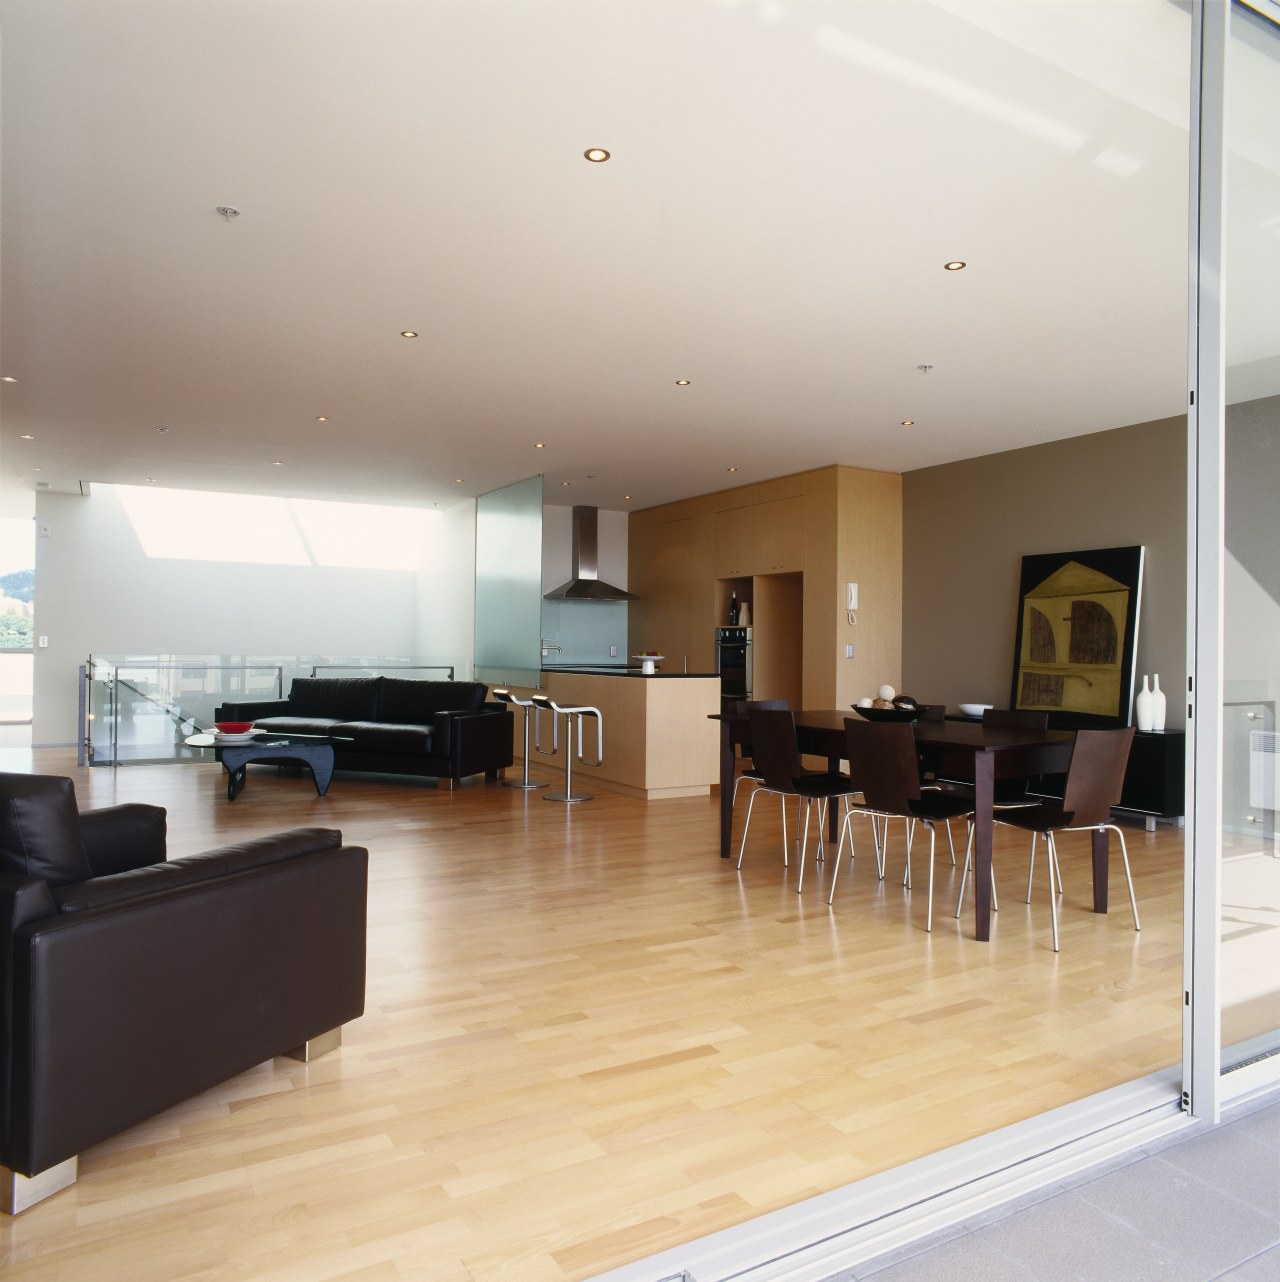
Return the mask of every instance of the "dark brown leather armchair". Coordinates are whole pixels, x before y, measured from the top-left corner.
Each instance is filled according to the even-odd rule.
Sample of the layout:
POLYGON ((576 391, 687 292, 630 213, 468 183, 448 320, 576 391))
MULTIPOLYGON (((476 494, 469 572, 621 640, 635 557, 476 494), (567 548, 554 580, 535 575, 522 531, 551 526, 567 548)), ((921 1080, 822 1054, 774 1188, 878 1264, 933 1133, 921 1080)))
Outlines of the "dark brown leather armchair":
POLYGON ((341 1026, 364 1012, 368 851, 343 844, 338 830, 303 827, 167 862, 165 810, 134 803, 78 814, 71 779, 0 773, 0 1168, 5 1210, 13 1215, 74 1181, 80 1151, 277 1054, 309 1059, 341 1043, 341 1026))

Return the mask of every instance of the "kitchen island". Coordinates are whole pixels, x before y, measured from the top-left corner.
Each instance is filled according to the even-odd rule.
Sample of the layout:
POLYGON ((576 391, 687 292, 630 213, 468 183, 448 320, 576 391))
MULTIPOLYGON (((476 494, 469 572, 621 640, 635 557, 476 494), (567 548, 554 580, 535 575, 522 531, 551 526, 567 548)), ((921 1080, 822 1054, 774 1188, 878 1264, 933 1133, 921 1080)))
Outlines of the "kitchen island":
MULTIPOLYGON (((574 787, 590 791, 593 784, 645 800, 706 795, 719 778, 718 724, 707 719, 720 710, 720 679, 716 674, 657 673, 646 675, 637 667, 598 665, 563 666, 544 668, 541 691, 559 705, 598 707, 603 717, 603 756, 600 768, 574 766, 574 787)), ((566 749, 563 718, 559 718, 561 741, 556 758, 531 750, 530 771, 534 778, 563 774, 566 749)), ((593 720, 583 721, 584 757, 593 760, 596 742, 593 720)), ((517 762, 512 771, 523 770, 523 726, 518 715, 514 748, 517 762)), ((541 715, 541 743, 550 748, 552 729, 548 715, 541 715)), ((512 692, 523 699, 538 691, 512 685, 512 692)))

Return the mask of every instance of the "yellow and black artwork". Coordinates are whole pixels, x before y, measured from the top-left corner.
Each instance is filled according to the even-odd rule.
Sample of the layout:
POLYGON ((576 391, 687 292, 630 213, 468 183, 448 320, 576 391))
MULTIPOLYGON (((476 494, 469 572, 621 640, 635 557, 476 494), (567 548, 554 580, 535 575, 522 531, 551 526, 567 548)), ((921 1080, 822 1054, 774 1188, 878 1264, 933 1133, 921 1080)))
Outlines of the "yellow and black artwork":
POLYGON ((1133 691, 1133 673, 1144 548, 1138 547, 1023 557, 1012 707, 1050 711, 1053 725, 1128 725, 1133 691))

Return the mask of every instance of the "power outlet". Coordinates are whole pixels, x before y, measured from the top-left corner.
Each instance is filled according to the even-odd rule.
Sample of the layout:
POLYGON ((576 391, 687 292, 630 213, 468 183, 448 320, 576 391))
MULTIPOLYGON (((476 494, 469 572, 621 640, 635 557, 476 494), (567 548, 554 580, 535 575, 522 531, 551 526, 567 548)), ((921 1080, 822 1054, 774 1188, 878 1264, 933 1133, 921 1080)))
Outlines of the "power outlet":
POLYGON ((618 655, 618 646, 614 644, 610 646, 610 657, 615 659, 618 655))
POLYGON ((852 643, 847 643, 845 647, 845 659, 851 659, 855 657, 855 645, 852 643))

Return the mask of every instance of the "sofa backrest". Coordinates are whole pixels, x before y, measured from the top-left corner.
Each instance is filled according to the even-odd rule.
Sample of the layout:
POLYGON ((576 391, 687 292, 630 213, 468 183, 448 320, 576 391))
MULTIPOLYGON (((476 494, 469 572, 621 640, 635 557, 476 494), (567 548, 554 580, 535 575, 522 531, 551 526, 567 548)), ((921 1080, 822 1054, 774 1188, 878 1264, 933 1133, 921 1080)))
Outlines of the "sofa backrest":
POLYGON ((377 720, 379 693, 382 682, 381 677, 325 678, 294 678, 289 693, 289 715, 332 718, 344 721, 377 720))
POLYGON ((484 706, 488 688, 484 683, 422 680, 387 677, 383 680, 377 720, 394 724, 431 724, 436 713, 474 711, 484 706))
POLYGON ((89 877, 91 872, 82 836, 72 780, 65 777, 3 773, 0 777, 0 872, 57 885, 80 881, 89 877))

